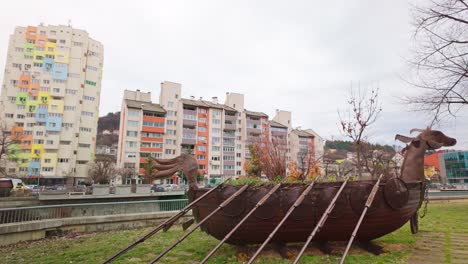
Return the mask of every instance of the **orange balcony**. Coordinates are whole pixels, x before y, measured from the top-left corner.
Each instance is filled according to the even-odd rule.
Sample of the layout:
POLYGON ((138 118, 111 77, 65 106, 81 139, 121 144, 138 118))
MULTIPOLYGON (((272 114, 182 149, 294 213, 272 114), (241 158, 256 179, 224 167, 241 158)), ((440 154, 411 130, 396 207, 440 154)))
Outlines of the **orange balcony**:
POLYGON ((145 132, 163 133, 164 133, 164 128, 162 127, 154 127, 146 126, 142 126, 142 131, 145 132))
POLYGON ((20 75, 19 81, 18 83, 18 87, 20 88, 24 88, 28 89, 30 87, 31 81, 31 76, 29 75, 20 75))
POLYGON ((29 40, 35 41, 37 36, 37 27, 28 26, 26 30, 26 39, 29 40))
POLYGON ((164 117, 160 117, 148 116, 143 115, 143 121, 147 121, 156 122, 162 123, 164 124, 165 123, 165 119, 164 117))
POLYGON ((46 36, 41 35, 37 35, 36 39, 35 44, 37 47, 45 48, 47 40, 48 40, 46 36))
POLYGON ((163 138, 157 138, 145 137, 141 137, 141 141, 157 142, 161 142, 161 143, 163 142, 163 138))
POLYGON ((152 153, 155 152, 162 153, 163 149, 161 148, 154 148, 149 147, 145 148, 140 148, 140 152, 148 152, 152 153))

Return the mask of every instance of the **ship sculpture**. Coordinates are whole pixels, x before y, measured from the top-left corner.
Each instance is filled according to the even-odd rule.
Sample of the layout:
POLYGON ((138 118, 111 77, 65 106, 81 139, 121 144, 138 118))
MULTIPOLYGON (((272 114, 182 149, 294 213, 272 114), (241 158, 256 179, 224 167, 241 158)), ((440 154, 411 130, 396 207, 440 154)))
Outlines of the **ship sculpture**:
POLYGON ((213 188, 198 188, 197 181, 198 165, 196 159, 187 154, 171 159, 156 159, 156 177, 169 177, 180 171, 186 175, 189 186, 189 205, 180 212, 155 228, 147 234, 110 258, 105 263, 109 262, 162 229, 168 230, 179 217, 191 210, 197 224, 150 262, 153 263, 157 261, 189 235, 198 227, 220 241, 215 248, 211 250, 201 262, 206 262, 223 243, 242 246, 254 244, 260 245, 247 263, 252 263, 264 247, 270 243, 284 247, 288 243, 305 242, 293 263, 298 261, 311 241, 315 241, 325 246, 328 241, 349 241, 342 259, 342 263, 353 241, 374 250, 379 250, 371 241, 394 231, 410 221, 412 233, 417 233, 417 213, 423 201, 426 187, 424 172, 424 155, 426 151, 456 145, 456 140, 445 135, 441 132, 429 129, 413 129, 409 133, 420 132, 416 137, 396 135, 395 139, 407 144, 402 153, 404 157, 400 173, 396 175, 381 175, 377 180, 350 181, 348 176, 342 181, 333 182, 313 181, 309 183, 287 183, 283 182, 261 185, 236 185, 227 181, 213 188))

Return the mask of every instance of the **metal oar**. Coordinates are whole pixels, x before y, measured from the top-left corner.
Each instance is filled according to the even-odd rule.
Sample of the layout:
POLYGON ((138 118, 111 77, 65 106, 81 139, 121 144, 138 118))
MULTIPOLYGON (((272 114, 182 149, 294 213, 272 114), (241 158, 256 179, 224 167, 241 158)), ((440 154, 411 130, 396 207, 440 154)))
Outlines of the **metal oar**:
POLYGON ((250 264, 253 262, 263 249, 273 237, 294 210, 295 209, 300 206, 303 201, 308 194, 312 189, 315 183, 320 177, 321 176, 318 176, 311 182, 296 200, 292 206, 291 206, 286 214, 283 218, 269 235, 265 241, 263 243, 257 250, 253 256, 251 257, 247 263, 250 264))
POLYGON ((166 249, 150 262, 152 264, 159 260, 161 258, 166 254, 173 248, 181 242, 193 232, 206 221, 215 214, 226 206, 231 202, 238 196, 247 189, 249 185, 247 184, 242 186, 242 187, 229 197, 222 203, 213 211, 202 220, 192 229, 187 232, 174 243, 170 246, 166 248, 166 249))
POLYGON ((229 238, 256 210, 257 209, 265 203, 272 194, 278 190, 282 183, 278 183, 265 195, 260 199, 257 203, 244 217, 220 242, 212 249, 200 263, 202 264, 206 262, 222 245, 229 238))
POLYGON ((372 203, 379 188, 379 184, 383 175, 384 174, 381 174, 372 189, 370 194, 366 201, 365 206, 361 215, 353 232, 345 250, 339 263, 343 264, 350 248, 361 224, 365 216, 365 215, 372 204, 372 203))
POLYGON ((342 183, 340 188, 334 197, 325 211, 317 224, 312 232, 307 239, 301 250, 297 256, 293 263, 296 264, 299 260, 315 235, 322 228, 332 211, 340 194, 341 194, 349 179, 348 175, 343 183, 342 183))
POLYGON ((225 183, 231 179, 228 179, 223 182, 205 193, 201 196, 192 202, 176 214, 157 226, 146 234, 135 241, 131 244, 114 255, 103 262, 103 264, 109 263, 111 262, 121 255, 134 247, 140 243, 144 242, 147 239, 162 229, 172 225, 172 223, 181 217, 191 209, 195 205, 199 202, 217 189, 225 183))

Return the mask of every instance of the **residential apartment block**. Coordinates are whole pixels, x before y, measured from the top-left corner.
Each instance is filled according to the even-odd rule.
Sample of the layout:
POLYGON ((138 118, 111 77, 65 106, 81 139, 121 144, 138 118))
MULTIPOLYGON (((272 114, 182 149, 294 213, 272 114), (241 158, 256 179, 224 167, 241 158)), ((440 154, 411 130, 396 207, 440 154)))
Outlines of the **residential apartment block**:
POLYGON ((10 37, 4 77, 0 100, 0 113, 2 122, 11 130, 11 137, 18 142, 10 147, 11 157, 7 169, 8 175, 61 179, 59 178, 87 177, 88 164, 94 157, 103 64, 103 47, 101 43, 91 38, 86 31, 66 26, 40 26, 17 27, 10 37))
MULTIPOLYGON (((125 90, 122 104, 119 131, 119 138, 117 156, 117 163, 118 167, 133 170, 136 175, 140 175, 145 174, 144 165, 149 157, 156 158, 163 158, 163 145, 166 132, 166 111, 158 104, 151 103, 151 93, 146 93, 138 91, 131 91, 125 90)), ((128 184, 131 179, 122 179, 128 184)), ((142 182, 139 178, 137 182, 142 182)))
POLYGON ((207 101, 202 98, 196 99, 195 97, 183 98, 181 84, 170 82, 162 82, 158 104, 153 104, 149 93, 126 91, 122 105, 119 142, 118 149, 118 167, 134 168, 136 172, 141 172, 145 156, 172 158, 184 153, 189 153, 194 155, 198 161, 200 174, 211 179, 217 179, 245 175, 244 166, 245 160, 251 158, 248 145, 260 142, 262 138, 267 137, 274 139, 281 143, 288 152, 288 158, 298 159, 298 153, 305 148, 301 145, 290 147, 290 142, 295 142, 307 145, 307 150, 311 153, 310 157, 317 157, 323 153, 323 143, 320 137, 311 130, 306 130, 296 135, 292 128, 291 113, 284 111, 277 111, 276 116, 270 121, 267 114, 244 109, 244 95, 236 93, 226 93, 225 103, 220 103, 216 96, 207 101), (158 131, 158 142, 162 142, 162 148, 147 150, 142 146, 148 142, 141 139, 140 133, 144 132, 145 128, 142 124, 144 116, 144 110, 136 110, 140 105, 157 107, 161 116, 159 122, 163 122, 165 116, 165 125, 161 124, 158 131), (131 119, 128 111, 138 111, 131 119), (132 131, 129 126, 130 119, 135 122, 132 131), (128 103, 129 99, 136 101, 131 107, 128 103))

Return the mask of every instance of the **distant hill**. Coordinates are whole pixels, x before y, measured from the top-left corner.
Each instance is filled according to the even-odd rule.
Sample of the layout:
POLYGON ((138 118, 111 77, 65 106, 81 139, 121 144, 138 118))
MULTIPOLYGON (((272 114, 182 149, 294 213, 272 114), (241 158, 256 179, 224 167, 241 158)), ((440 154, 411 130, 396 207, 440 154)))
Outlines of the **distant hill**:
POLYGON ((99 117, 98 124, 98 131, 96 143, 98 145, 105 145, 110 146, 114 145, 118 143, 118 135, 113 134, 112 135, 113 131, 118 131, 119 129, 120 117, 120 112, 115 112, 117 113, 109 113, 105 116, 99 117), (110 134, 102 134, 103 130, 107 130, 112 133, 110 134))
MULTIPOLYGON (((325 148, 328 149, 335 149, 339 151, 355 152, 355 147, 351 141, 333 140, 330 141, 326 141, 325 148)), ((375 149, 385 151, 389 153, 395 153, 395 151, 392 146, 387 145, 373 144, 371 145, 373 145, 375 149)))
POLYGON ((109 112, 106 116, 99 117, 98 124, 98 134, 101 134, 104 130, 108 130, 111 132, 115 130, 119 130, 120 116, 120 112, 113 113, 109 112))

